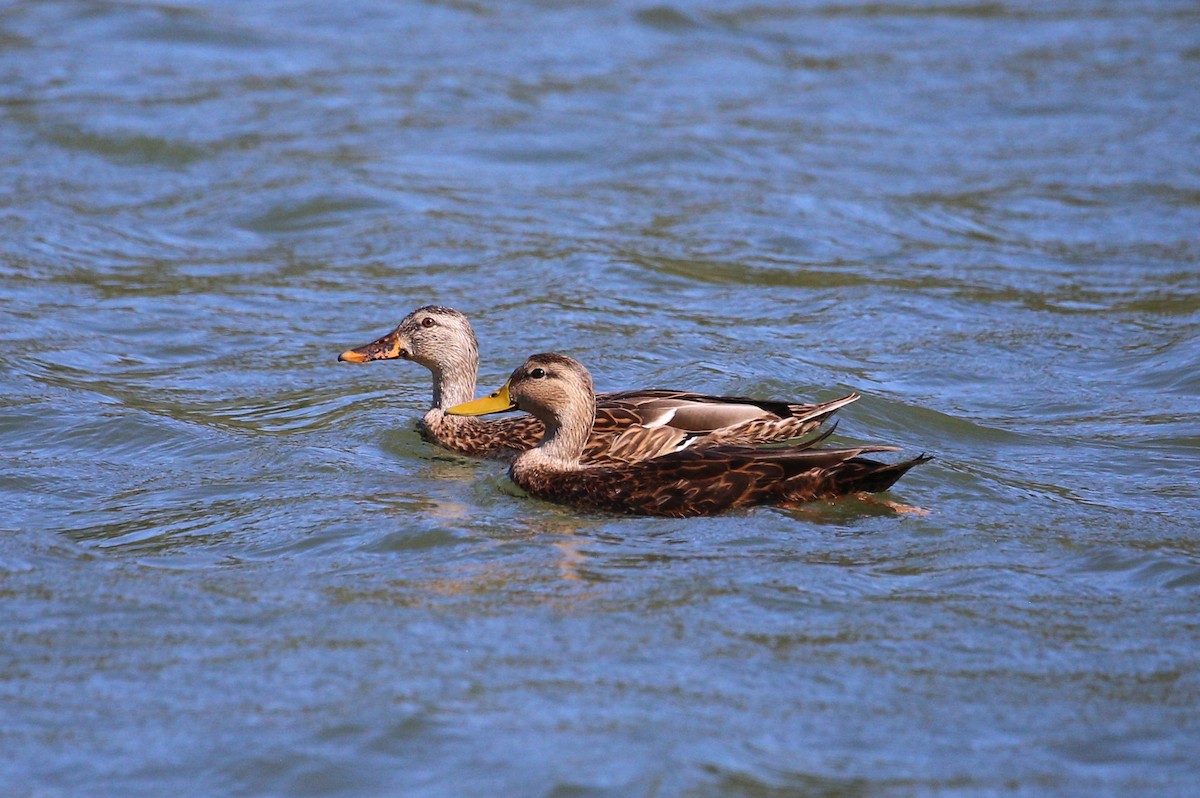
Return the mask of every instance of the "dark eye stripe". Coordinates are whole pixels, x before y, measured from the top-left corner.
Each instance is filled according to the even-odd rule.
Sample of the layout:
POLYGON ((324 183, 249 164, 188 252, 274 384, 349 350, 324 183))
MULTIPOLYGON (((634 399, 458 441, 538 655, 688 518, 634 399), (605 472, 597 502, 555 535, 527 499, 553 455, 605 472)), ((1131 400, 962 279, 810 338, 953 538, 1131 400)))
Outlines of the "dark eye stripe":
POLYGON ((545 371, 541 368, 536 368, 530 371, 530 378, 539 379, 545 377, 545 371))

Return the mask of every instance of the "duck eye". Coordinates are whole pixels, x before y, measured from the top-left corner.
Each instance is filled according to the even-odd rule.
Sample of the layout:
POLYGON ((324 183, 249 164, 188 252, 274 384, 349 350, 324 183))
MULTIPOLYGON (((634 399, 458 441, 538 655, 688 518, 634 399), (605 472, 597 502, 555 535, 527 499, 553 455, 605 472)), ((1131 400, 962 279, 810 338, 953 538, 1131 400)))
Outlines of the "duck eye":
POLYGON ((431 317, 425 317, 421 322, 423 327, 429 328, 435 325, 435 320, 431 317))
POLYGON ((529 376, 534 379, 541 379, 546 376, 546 372, 541 368, 535 368, 529 372, 529 376))

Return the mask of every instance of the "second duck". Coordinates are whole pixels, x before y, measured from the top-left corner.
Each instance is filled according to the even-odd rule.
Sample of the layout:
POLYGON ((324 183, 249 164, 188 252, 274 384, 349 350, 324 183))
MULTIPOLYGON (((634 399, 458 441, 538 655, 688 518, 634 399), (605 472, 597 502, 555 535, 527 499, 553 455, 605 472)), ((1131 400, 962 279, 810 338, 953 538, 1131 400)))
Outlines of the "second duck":
MULTIPOLYGON (((823 404, 799 404, 669 390, 650 389, 601 394, 594 397, 594 421, 583 445, 582 462, 634 462, 692 446, 729 443, 758 444, 794 439, 815 430, 838 409, 860 398, 855 393, 823 404)), ((391 359, 410 360, 429 368, 433 377, 431 405, 418 425, 423 437, 448 449, 469 455, 509 460, 542 440, 543 423, 531 414, 490 421, 447 415, 446 409, 474 398, 479 360, 478 340, 466 316, 453 308, 431 305, 410 312, 393 331, 368 344, 342 352, 338 361, 360 363, 391 359)))

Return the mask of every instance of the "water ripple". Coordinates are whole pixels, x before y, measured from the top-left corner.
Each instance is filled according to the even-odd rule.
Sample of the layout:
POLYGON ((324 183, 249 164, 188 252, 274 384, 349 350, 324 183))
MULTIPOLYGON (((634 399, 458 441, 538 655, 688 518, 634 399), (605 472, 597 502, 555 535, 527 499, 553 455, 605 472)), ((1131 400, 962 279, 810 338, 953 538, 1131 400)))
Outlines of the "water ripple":
POLYGON ((0 342, 0 560, 6 720, 0 790, 251 793, 722 794, 1178 794, 1195 782, 1198 564, 1197 268, 1194 103, 1200 72, 1190 4, 832 3, 705 7, 675 3, 545 4, 459 2, 327 4, 302 1, 253 4, 22 3, 0 12, 0 342), (498 465, 431 448, 412 426, 429 402, 429 374, 414 363, 336 364, 336 353, 382 334, 417 305, 456 305, 476 323, 488 388, 531 352, 557 349, 585 360, 604 390, 654 385, 808 400, 862 393, 841 415, 838 442, 890 442, 937 458, 899 483, 888 498, 929 511, 919 516, 855 498, 686 521, 584 515, 521 495, 498 465))

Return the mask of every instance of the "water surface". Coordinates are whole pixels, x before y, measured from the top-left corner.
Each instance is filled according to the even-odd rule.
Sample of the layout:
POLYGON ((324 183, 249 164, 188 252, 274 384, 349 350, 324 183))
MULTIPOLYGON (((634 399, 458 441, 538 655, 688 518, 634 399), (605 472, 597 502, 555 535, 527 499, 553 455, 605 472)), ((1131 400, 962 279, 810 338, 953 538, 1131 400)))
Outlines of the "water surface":
POLYGON ((1200 777, 1200 480, 1200 132, 1200 14, 1190 2, 869 3, 195 2, 20 2, 0 9, 0 567, 0 786, 5 794, 470 795, 601 796, 1190 795, 1200 777), (482 388, 492 388, 529 353, 556 349, 585 361, 602 390, 655 385, 813 401, 859 390, 865 398, 843 411, 838 440, 885 442, 936 455, 890 493, 930 514, 902 516, 858 500, 685 521, 588 516, 513 495, 497 467, 430 448, 411 428, 429 398, 428 375, 410 363, 336 364, 336 353, 384 333, 414 306, 452 304, 472 317, 483 346, 482 388))

